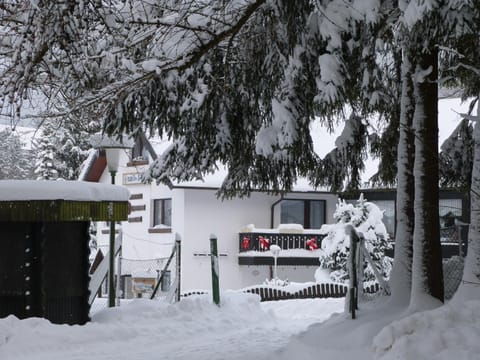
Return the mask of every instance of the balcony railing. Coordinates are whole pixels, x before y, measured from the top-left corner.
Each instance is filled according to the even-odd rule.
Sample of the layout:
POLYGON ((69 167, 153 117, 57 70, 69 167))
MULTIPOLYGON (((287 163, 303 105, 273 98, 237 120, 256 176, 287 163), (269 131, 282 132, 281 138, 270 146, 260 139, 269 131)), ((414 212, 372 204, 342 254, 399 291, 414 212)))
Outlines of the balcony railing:
POLYGON ((255 251, 264 252, 269 250, 270 246, 275 244, 283 250, 291 250, 296 249, 313 250, 320 249, 322 240, 327 235, 319 234, 315 234, 303 233, 299 234, 295 233, 271 233, 249 232, 239 233, 239 249, 240 253, 250 251, 255 251))

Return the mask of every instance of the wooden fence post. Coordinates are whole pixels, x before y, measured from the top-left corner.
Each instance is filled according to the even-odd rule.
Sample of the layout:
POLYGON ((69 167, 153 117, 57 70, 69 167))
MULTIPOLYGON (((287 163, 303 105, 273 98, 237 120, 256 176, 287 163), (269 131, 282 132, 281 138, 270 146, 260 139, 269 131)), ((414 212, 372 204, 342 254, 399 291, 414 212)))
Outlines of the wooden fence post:
POLYGON ((177 285, 176 298, 176 302, 179 302, 181 297, 181 238, 179 234, 177 232, 176 237, 176 273, 177 285))
POLYGON ((352 319, 356 318, 355 312, 357 308, 358 303, 357 302, 358 286, 357 279, 357 262, 356 264, 357 256, 357 248, 358 236, 357 238, 354 228, 350 225, 345 226, 345 234, 350 237, 350 250, 348 262, 349 262, 349 298, 348 296, 349 304, 349 311, 352 315, 352 319))

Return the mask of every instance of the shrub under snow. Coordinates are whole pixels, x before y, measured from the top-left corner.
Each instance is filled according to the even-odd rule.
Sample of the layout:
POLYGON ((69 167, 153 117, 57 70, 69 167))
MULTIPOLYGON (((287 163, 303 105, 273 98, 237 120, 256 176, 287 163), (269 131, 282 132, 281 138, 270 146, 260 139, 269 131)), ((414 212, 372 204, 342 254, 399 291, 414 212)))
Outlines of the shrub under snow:
MULTIPOLYGON (((385 250, 390 249, 391 245, 388 240, 388 233, 385 226, 382 221, 383 213, 375 204, 368 202, 364 199, 362 194, 355 205, 348 203, 344 200, 339 200, 335 212, 333 216, 337 223, 322 226, 321 232, 327 235, 322 242, 320 261, 320 267, 330 271, 330 277, 333 281, 342 282, 346 282, 348 279, 347 263, 349 251, 349 240, 345 233, 345 226, 351 224, 357 232, 362 233, 365 239, 365 246, 375 264, 377 264, 377 268, 384 278, 388 278, 391 268, 393 259, 385 255, 385 250)), ((365 260, 364 267, 364 281, 370 281, 375 280, 375 276, 369 264, 365 260)))

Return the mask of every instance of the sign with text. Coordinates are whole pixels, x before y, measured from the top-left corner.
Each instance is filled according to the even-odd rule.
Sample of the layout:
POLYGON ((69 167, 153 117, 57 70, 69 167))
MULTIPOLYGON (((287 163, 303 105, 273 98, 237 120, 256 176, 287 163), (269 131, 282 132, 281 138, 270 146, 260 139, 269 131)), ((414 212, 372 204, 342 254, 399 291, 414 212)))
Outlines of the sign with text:
POLYGON ((127 174, 123 174, 123 183, 124 185, 137 184, 141 184, 142 182, 142 174, 140 173, 129 173, 127 174))

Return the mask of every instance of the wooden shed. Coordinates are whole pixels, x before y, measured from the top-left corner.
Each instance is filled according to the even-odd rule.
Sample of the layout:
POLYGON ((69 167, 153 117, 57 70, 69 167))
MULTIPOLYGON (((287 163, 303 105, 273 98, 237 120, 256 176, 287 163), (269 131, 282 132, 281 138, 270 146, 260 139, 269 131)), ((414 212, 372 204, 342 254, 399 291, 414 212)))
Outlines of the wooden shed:
POLYGON ((36 317, 44 317, 55 323, 82 324, 88 321, 89 275, 89 229, 90 221, 122 221, 127 219, 129 191, 120 186, 74 181, 50 181, 2 180, 0 187, 0 318, 13 314, 19 318, 36 317))

